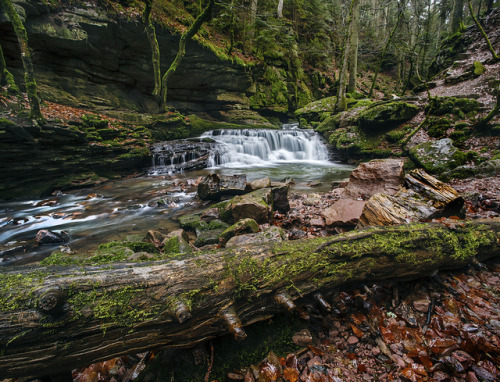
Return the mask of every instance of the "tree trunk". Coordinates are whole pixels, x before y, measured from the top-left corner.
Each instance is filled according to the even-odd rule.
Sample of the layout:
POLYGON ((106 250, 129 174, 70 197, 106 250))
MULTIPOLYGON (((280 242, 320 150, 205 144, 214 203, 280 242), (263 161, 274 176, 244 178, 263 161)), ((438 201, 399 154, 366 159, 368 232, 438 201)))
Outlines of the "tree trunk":
POLYGON ((353 11, 352 28, 350 49, 349 58, 349 73, 348 92, 355 92, 356 90, 357 66, 358 56, 359 34, 359 1, 356 1, 353 11))
POLYGON ((348 64, 350 53, 350 49, 352 38, 351 39, 353 28, 353 14, 354 10, 357 6, 358 0, 352 0, 349 15, 347 33, 345 37, 344 52, 343 54, 342 65, 339 75, 339 86, 337 94, 336 111, 342 111, 346 109, 346 97, 345 95, 347 83, 347 72, 348 64))
POLYGON ((152 93, 153 96, 158 103, 160 101, 161 87, 161 80, 160 57, 160 51, 158 42, 156 37, 155 28, 151 20, 150 16, 152 8, 152 0, 145 0, 145 6, 142 17, 142 20, 145 25, 145 29, 151 49, 152 53, 152 62, 154 74, 154 89, 152 93))
POLYGON ((0 269, 0 374, 4 378, 11 376, 51 374, 54 370, 65 371, 128 353, 135 353, 158 347, 189 347, 230 331, 238 340, 246 337, 243 326, 267 319, 284 309, 294 311, 294 300, 316 292, 329 291, 344 283, 376 281, 394 278, 408 280, 432 274, 437 270, 461 267, 476 259, 480 261, 500 255, 500 218, 481 221, 456 222, 452 230, 441 224, 426 223, 361 230, 337 236, 233 248, 187 257, 153 262, 121 263, 87 266, 16 267, 0 269))
POLYGON ((3 50, 0 44, 0 85, 2 86, 6 84, 6 77, 3 72, 7 70, 6 65, 5 59, 3 54, 3 50))
POLYGON ((18 40, 21 53, 21 57, 25 73, 25 78, 26 92, 27 92, 30 105, 30 117, 34 120, 43 121, 43 117, 40 108, 40 103, 37 92, 37 87, 35 79, 32 60, 29 46, 27 33, 25 28, 12 4, 11 0, 0 0, 0 3, 11 21, 18 40))
POLYGON ((278 18, 283 18, 283 4, 284 0, 278 0, 277 15, 278 18))
POLYGON ((450 30, 451 34, 453 34, 459 30, 460 26, 463 21, 463 17, 464 1, 466 0, 455 0, 453 4, 453 8, 451 16, 450 30))
POLYGON ((393 30, 392 31, 389 37, 382 53, 378 67, 374 75, 372 83, 368 96, 370 99, 372 96, 373 92, 376 82, 376 80, 380 71, 382 67, 383 60, 386 54, 391 42, 394 35, 398 27, 403 13, 401 9, 400 10, 399 15, 393 30))
POLYGON ((250 20, 248 28, 249 28, 248 32, 248 36, 250 44, 251 47, 253 43, 253 41, 252 41, 255 36, 255 28, 257 13, 258 4, 258 0, 251 0, 250 7, 250 20))
POLYGON ((161 110, 166 112, 166 107, 168 88, 168 81, 170 77, 174 74, 181 62, 184 57, 185 53, 186 45, 187 41, 193 37, 198 31, 206 20, 210 18, 212 10, 215 0, 210 0, 209 3, 203 11, 195 20, 189 29, 185 32, 182 35, 179 42, 179 48, 176 56, 174 60, 171 64, 169 68, 162 78, 161 89, 162 87, 161 96, 161 110))

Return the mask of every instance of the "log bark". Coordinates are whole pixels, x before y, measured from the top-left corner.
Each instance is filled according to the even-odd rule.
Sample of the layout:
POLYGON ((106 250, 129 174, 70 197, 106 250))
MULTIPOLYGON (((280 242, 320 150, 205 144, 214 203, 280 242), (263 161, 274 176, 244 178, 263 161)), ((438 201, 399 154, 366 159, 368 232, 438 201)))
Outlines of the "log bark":
POLYGON ((408 280, 431 274, 440 269, 458 268, 475 259, 482 261, 500 254, 500 219, 456 223, 451 229, 443 225, 427 223, 361 230, 338 236, 234 248, 187 257, 152 262, 116 263, 97 265, 4 268, 0 270, 0 377, 52 374, 55 370, 64 371, 121 355, 159 347, 188 347, 229 332, 240 340, 245 338, 244 326, 267 319, 283 310, 294 310, 295 299, 333 288, 344 283, 376 281, 394 278, 408 280))

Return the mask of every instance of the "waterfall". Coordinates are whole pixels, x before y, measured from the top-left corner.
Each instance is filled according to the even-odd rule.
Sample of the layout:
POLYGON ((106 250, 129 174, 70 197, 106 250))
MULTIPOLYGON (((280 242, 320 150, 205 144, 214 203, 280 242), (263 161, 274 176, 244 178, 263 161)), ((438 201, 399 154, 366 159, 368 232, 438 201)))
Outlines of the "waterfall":
POLYGON ((216 154, 209 158, 209 167, 217 166, 234 168, 260 166, 268 166, 280 163, 301 162, 326 162, 329 158, 329 151, 318 134, 312 131, 299 129, 294 125, 284 125, 282 130, 243 129, 239 130, 233 129, 217 130, 204 133, 201 138, 211 138, 218 144, 216 154))
POLYGON ((158 143, 151 147, 153 159, 151 175, 179 173, 197 169, 218 167, 235 168, 272 166, 276 164, 295 163, 326 163, 329 158, 329 151, 318 134, 312 131, 298 129, 296 124, 289 124, 278 130, 264 129, 224 129, 205 132, 197 141, 191 140, 182 140, 158 143))

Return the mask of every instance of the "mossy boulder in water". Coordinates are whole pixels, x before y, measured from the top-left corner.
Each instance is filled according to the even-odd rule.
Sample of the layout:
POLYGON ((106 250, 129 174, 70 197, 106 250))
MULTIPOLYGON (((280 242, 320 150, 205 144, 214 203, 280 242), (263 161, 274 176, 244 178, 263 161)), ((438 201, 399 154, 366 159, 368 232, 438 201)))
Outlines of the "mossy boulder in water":
POLYGON ((430 173, 438 174, 462 165, 467 161, 467 156, 453 145, 452 140, 448 138, 445 138, 440 140, 420 144, 412 147, 409 152, 411 159, 430 173))
POLYGON ((360 113, 358 119, 359 128, 366 129, 385 127, 392 127, 407 121, 414 117, 418 112, 418 107, 408 103, 399 101, 395 102, 386 103, 367 108, 360 113))

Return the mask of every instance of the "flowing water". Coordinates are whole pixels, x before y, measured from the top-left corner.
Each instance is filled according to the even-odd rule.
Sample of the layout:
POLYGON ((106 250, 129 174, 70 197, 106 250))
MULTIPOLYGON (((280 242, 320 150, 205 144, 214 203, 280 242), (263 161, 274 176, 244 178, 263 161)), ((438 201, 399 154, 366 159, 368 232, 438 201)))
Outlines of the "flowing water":
POLYGON ((219 130, 205 133, 198 141, 166 142, 153 147, 153 164, 147 175, 134 178, 111 181, 97 187, 71 191, 43 199, 0 202, 0 264, 21 264, 41 260, 60 245, 35 246, 33 239, 39 229, 49 229, 56 232, 65 231, 71 239, 65 244, 75 251, 94 251, 99 244, 106 241, 132 239, 143 236, 149 229, 158 229, 167 232, 178 228, 177 217, 201 208, 202 203, 196 198, 196 188, 188 186, 199 177, 210 173, 229 174, 246 174, 248 181, 269 176, 273 182, 289 177, 294 178, 296 185, 294 189, 301 192, 328 191, 332 180, 346 179, 353 168, 329 160, 329 153, 319 136, 312 132, 298 129, 292 125, 285 125, 282 130, 219 130), (323 185, 313 188, 308 187, 307 182, 318 181, 323 185), (201 167, 207 168, 189 171, 201 167))

